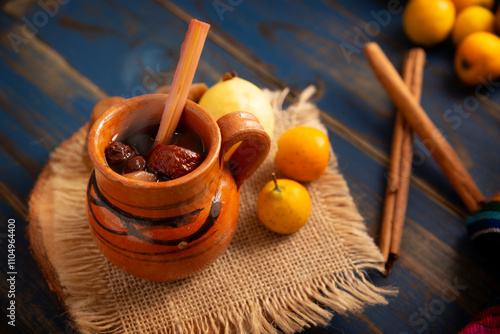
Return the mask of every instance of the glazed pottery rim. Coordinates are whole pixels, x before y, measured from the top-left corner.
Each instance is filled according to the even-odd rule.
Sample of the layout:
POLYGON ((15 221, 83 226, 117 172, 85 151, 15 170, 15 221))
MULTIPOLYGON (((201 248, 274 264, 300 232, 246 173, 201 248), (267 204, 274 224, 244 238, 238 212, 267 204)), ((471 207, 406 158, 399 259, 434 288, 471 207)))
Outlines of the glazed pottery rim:
POLYGON ((104 156, 104 152, 98 153, 98 137, 104 125, 125 110, 126 106, 140 100, 160 98, 166 100, 168 94, 147 94, 127 99, 114 105, 105 111, 95 122, 89 131, 88 142, 88 152, 95 169, 98 169, 106 178, 120 183, 128 187, 138 188, 157 189, 172 187, 186 184, 195 180, 206 172, 206 171, 214 162, 218 164, 221 143, 222 141, 220 131, 216 122, 212 115, 198 104, 188 99, 183 112, 187 111, 196 113, 198 118, 202 119, 206 125, 215 136, 213 146, 209 151, 203 162, 193 171, 183 176, 176 179, 166 181, 154 182, 130 179, 119 174, 112 170, 108 165, 104 156))

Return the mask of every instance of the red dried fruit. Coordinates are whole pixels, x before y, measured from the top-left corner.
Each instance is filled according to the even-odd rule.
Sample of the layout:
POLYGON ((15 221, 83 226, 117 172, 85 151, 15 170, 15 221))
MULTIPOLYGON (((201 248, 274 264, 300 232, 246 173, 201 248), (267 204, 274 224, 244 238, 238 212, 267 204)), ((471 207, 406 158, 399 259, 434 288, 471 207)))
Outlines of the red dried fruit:
POLYGON ((130 173, 135 171, 139 171, 146 170, 147 163, 144 157, 142 156, 135 156, 126 160, 123 167, 123 172, 126 173, 130 173))
POLYGON ((150 154, 148 162, 148 166, 149 170, 153 171, 169 179, 176 179, 189 173, 199 166, 203 160, 202 156, 188 149, 174 145, 157 145, 150 154))
POLYGON ((136 151, 128 145, 124 144, 120 142, 112 142, 106 147, 105 152, 105 157, 107 162, 114 165, 119 164, 132 157, 136 155, 136 151))

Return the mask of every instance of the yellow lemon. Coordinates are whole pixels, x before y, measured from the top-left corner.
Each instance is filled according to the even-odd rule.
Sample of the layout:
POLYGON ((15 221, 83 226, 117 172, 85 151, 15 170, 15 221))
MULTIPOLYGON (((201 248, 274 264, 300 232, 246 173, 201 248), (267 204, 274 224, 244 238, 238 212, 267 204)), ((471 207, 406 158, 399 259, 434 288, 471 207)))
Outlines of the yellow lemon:
POLYGON ((484 7, 475 5, 474 6, 470 6, 461 11, 457 16, 455 25, 452 32, 452 36, 453 42, 457 45, 468 35, 475 32, 485 31, 488 32, 495 33, 495 15, 489 10, 484 7))
POLYGON ((500 77, 500 37, 494 34, 487 32, 477 32, 469 35, 461 42, 456 51, 454 62, 455 71, 462 82, 471 85, 476 85, 495 80, 500 77))
POLYGON ((256 116, 264 129, 272 139, 274 128, 274 116, 272 108, 269 101, 263 93, 261 89, 256 86, 252 83, 239 77, 233 77, 233 78, 219 82, 207 90, 202 96, 198 104, 209 112, 216 120, 228 113, 236 111, 243 111, 251 113, 256 116))
POLYGON ((455 5, 449 0, 411 0, 406 6, 403 15, 403 26, 406 36, 414 43, 426 47, 431 47, 436 45, 445 40, 452 30, 455 22, 455 5))
POLYGON ((327 136, 319 130, 311 127, 296 127, 288 130, 283 133, 278 140, 278 148, 275 159, 276 166, 288 177, 300 181, 312 181, 320 178, 325 171, 329 162, 330 144, 327 136))
POLYGON ((260 221, 269 229, 277 233, 284 234, 290 234, 296 232, 305 225, 308 220, 312 206, 310 196, 306 188, 296 181, 285 179, 278 179, 273 175, 273 180, 266 184, 262 189, 259 194, 257 202, 257 213, 260 221))
POLYGON ((470 6, 476 5, 481 6, 482 6, 491 10, 493 9, 494 4, 494 0, 451 0, 454 2, 457 12, 458 12, 470 6))

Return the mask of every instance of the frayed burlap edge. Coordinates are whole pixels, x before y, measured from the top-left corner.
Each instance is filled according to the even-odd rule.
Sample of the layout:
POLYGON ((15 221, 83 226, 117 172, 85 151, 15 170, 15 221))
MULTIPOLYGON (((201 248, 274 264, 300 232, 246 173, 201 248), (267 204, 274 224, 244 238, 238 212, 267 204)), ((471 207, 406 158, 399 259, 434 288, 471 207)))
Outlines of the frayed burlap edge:
POLYGON ((91 169, 85 143, 89 126, 85 125, 69 139, 59 146, 51 155, 50 161, 43 170, 30 196, 29 205, 30 209, 26 234, 27 238, 30 242, 30 249, 52 291, 56 292, 69 317, 72 327, 83 333, 102 333, 115 332, 122 325, 113 308, 114 302, 109 294, 107 268, 108 264, 94 244, 87 225, 81 223, 81 217, 86 217, 85 206, 80 203, 85 200, 82 196, 87 185, 81 182, 82 178, 88 178, 91 169), (60 210, 66 207, 78 208, 75 210, 60 210), (61 165, 70 167, 66 171, 61 165), (56 191, 58 196, 52 196, 56 191))
MULTIPOLYGON (((386 296, 396 294, 395 288, 377 287, 367 279, 366 270, 383 271, 381 254, 371 238, 366 232, 366 227, 354 204, 343 176, 337 171, 337 160, 332 150, 330 167, 320 180, 305 185, 312 195, 319 198, 323 219, 335 225, 343 249, 338 253, 347 254, 353 270, 337 272, 287 287, 287 291, 275 291, 265 296, 255 297, 240 303, 230 304, 211 313, 201 315, 172 324, 170 328, 157 329, 156 333, 278 333, 277 328, 286 333, 293 333, 310 326, 327 324, 333 315, 332 311, 344 315, 361 312, 367 305, 387 304, 386 296)), ((75 188, 66 181, 72 176, 57 168, 59 160, 71 161, 74 165, 72 173, 89 173, 88 161, 84 155, 86 131, 84 127, 55 151, 34 190, 30 202, 30 223, 28 233, 35 257, 53 289, 57 291, 77 329, 82 333, 124 333, 124 324, 114 305, 117 301, 110 296, 111 286, 108 275, 110 265, 95 247, 87 226, 74 222, 87 213, 76 210, 57 217, 42 217, 60 222, 61 226, 44 232, 34 223, 44 214, 58 215, 58 201, 41 200, 44 193, 48 192, 45 186, 56 188, 63 194, 65 206, 74 201, 80 201, 82 189, 75 188), (74 145, 75 149, 69 150, 71 156, 57 154, 68 145, 74 145), (57 243, 63 244, 71 240, 71 249, 58 249, 57 243), (44 181, 50 176, 61 179, 49 185, 44 181), (47 245, 48 240, 54 245, 47 245), (45 241, 35 240, 41 238, 45 241)), ((315 91, 315 87, 308 87, 293 105, 283 112, 281 108, 288 91, 277 92, 265 91, 279 117, 276 126, 278 130, 300 125, 315 127, 325 132, 325 128, 319 119, 319 110, 309 100, 315 91)))

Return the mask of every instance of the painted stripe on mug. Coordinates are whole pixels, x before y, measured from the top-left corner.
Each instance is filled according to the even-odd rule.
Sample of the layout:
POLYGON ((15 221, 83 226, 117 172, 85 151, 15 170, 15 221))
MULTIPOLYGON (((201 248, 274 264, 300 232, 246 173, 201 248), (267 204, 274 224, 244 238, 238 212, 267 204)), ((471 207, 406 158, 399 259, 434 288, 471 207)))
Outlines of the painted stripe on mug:
POLYGON ((147 206, 139 206, 124 202, 117 199, 103 189, 102 191, 99 187, 99 191, 104 194, 106 197, 111 199, 116 202, 128 207, 146 210, 152 210, 150 211, 159 210, 166 210, 175 208, 181 206, 187 205, 195 201, 202 195, 207 191, 214 181, 213 179, 210 183, 206 184, 202 190, 194 196, 186 200, 171 204, 167 205, 155 206, 145 207, 147 206))
MULTIPOLYGON (((118 254, 131 259, 143 262, 158 263, 170 263, 182 261, 196 257, 202 255, 220 244, 220 241, 219 243, 215 243, 209 247, 197 253, 193 254, 180 258, 168 260, 160 260, 144 259, 138 258, 122 253, 111 247, 109 245, 103 244, 106 247, 118 254)), ((94 233, 93 230, 92 233, 94 233)))
POLYGON ((142 218, 132 215, 123 215, 120 210, 116 210, 111 204, 106 208, 121 220, 121 222, 126 229, 126 232, 113 230, 103 225, 96 217, 91 204, 104 207, 105 199, 101 198, 96 186, 95 179, 95 175, 93 174, 89 183, 87 194, 88 205, 94 219, 98 225, 108 232, 120 235, 131 235, 147 243, 158 245, 175 246, 184 241, 189 243, 199 239, 205 235, 214 225, 220 214, 221 210, 221 202, 220 193, 217 191, 213 198, 208 217, 198 230, 191 234, 185 237, 171 240, 167 240, 155 239, 145 235, 143 230, 138 230, 135 226, 137 220, 142 218), (91 196, 91 187, 96 194, 96 198, 91 196))
POLYGON ((101 207, 108 206, 110 210, 117 216, 136 220, 135 224, 142 226, 156 226, 160 227, 165 226, 169 226, 174 228, 188 225, 196 220, 203 208, 198 209, 186 214, 165 218, 152 218, 135 215, 133 215, 113 205, 101 191, 97 184, 95 176, 95 172, 93 172, 89 181, 89 189, 91 185, 96 193, 96 198, 92 198, 94 204, 101 207))
MULTIPOLYGON (((111 247, 124 252, 132 254, 143 255, 157 256, 173 254, 181 252, 195 247, 201 244, 206 241, 217 233, 218 229, 214 230, 213 232, 201 239, 193 243, 189 244, 183 249, 178 248, 174 250, 158 252, 140 252, 127 249, 119 246, 107 239, 96 230, 94 226, 90 225, 93 233, 101 240, 107 244, 111 247)), ((119 252, 117 252, 120 254, 125 255, 119 252)))

